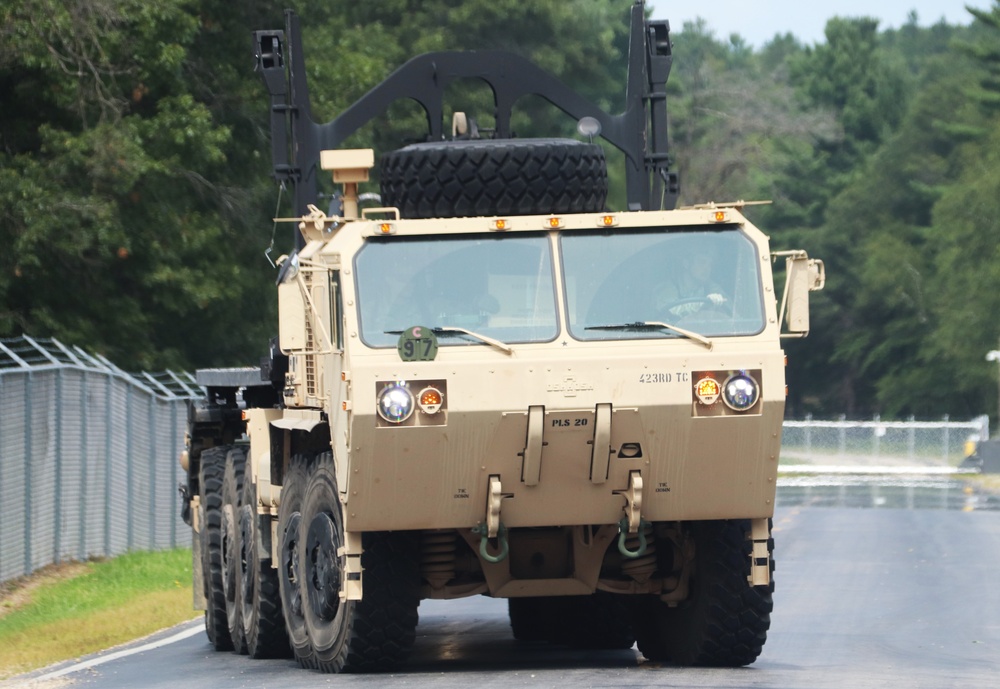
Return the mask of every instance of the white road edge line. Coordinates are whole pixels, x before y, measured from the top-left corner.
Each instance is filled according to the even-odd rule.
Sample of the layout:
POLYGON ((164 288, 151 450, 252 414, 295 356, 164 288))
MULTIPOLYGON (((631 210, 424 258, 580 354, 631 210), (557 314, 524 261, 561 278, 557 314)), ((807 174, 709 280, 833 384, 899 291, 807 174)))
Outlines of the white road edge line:
POLYGON ((30 678, 28 682, 40 682, 57 678, 94 667, 108 662, 172 644, 190 637, 203 631, 203 624, 198 624, 166 638, 137 647, 114 652, 107 655, 87 660, 41 676, 30 678))

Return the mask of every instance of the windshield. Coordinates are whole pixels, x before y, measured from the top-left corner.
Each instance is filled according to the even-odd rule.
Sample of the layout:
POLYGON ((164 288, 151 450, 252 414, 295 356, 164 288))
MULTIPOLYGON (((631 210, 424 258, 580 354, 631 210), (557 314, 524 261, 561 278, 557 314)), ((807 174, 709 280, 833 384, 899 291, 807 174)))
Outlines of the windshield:
POLYGON ((377 238, 370 240, 354 258, 361 334, 364 343, 374 347, 395 347, 401 331, 417 325, 438 329, 440 345, 483 345, 482 339, 461 331, 467 331, 506 343, 553 341, 559 332, 550 243, 546 234, 525 234, 520 235, 377 238))
POLYGON ((756 334, 765 328, 758 255, 752 242, 735 228, 666 233, 662 230, 616 231, 612 233, 563 233, 560 242, 569 318, 568 326, 573 338, 584 340, 669 338, 682 337, 677 331, 648 324, 665 323, 707 337, 756 334))

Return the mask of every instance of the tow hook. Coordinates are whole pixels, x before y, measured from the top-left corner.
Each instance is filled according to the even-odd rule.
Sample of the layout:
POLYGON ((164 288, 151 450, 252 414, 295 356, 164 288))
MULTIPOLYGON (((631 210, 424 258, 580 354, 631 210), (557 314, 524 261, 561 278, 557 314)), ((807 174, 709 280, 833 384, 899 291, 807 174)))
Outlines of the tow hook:
POLYGON ((481 536, 479 552, 485 562, 496 564, 506 559, 509 549, 507 537, 507 529, 500 520, 500 514, 502 499, 512 495, 503 493, 499 475, 490 475, 489 480, 489 489, 487 503, 486 520, 472 529, 473 533, 481 536), (498 555, 490 555, 488 548, 490 538, 497 538, 498 555))
POLYGON ((628 550, 626 546, 626 540, 629 534, 629 518, 623 517, 619 523, 619 530, 618 547, 619 551, 623 556, 634 559, 641 557, 647 552, 647 542, 644 528, 650 524, 644 519, 640 519, 640 524, 637 535, 638 536, 639 546, 635 551, 628 550))
POLYGON ((472 528, 472 532, 481 536, 479 551, 481 556, 485 561, 495 564, 501 562, 506 559, 509 549, 506 527, 500 522, 496 538, 499 550, 498 554, 494 556, 489 553, 489 542, 488 527, 484 524, 480 524, 472 528))

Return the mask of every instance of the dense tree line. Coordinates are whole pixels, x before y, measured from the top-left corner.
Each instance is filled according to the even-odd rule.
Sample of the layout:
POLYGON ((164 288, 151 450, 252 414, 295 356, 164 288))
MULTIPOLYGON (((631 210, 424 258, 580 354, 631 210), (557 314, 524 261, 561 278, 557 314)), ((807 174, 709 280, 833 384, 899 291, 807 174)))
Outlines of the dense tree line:
MULTIPOLYGON (((273 269, 264 256, 274 237, 277 255, 292 243, 288 228, 271 226, 278 192, 270 177, 266 95, 252 71, 249 30, 281 27, 286 3, 303 17, 314 113, 329 120, 412 55, 438 49, 506 48, 529 57, 611 111, 623 104, 629 0, 387 0, 377 3, 192 0, 11 0, 0 9, 0 336, 52 336, 99 351, 126 368, 184 368, 253 362, 274 327, 273 269)), ((881 31, 873 18, 830 18, 824 42, 805 46, 792 35, 778 35, 759 50, 735 36, 719 40, 703 22, 674 26, 674 69, 668 85, 672 150, 682 181, 682 203, 767 198, 775 203, 747 210, 777 248, 801 247, 827 262, 829 285, 814 301, 812 337, 789 344, 790 414, 968 417, 997 409, 997 369, 983 358, 1000 336, 1000 2, 972 11, 969 26, 919 26, 916 15, 900 29, 881 31)), ((399 104, 347 143, 386 151, 423 135, 422 115, 414 105, 399 104)), ((526 102, 513 123, 520 135, 569 135, 573 126, 540 100, 526 102)), ((486 86, 468 82, 449 91, 449 106, 474 114, 485 131, 492 125, 486 86)), ((611 154, 613 206, 624 198, 617 157, 611 154)))

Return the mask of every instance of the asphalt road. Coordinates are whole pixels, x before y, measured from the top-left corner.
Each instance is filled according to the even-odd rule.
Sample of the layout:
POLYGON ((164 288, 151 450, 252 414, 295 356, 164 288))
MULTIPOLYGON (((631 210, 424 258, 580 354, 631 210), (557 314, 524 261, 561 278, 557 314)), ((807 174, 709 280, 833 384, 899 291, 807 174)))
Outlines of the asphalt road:
POLYGON ((515 643, 510 635, 504 602, 480 597, 458 601, 424 601, 414 654, 404 672, 387 675, 325 675, 300 669, 293 661, 255 661, 231 654, 212 652, 203 634, 76 671, 34 686, 84 686, 105 689, 176 687, 191 689, 351 686, 456 688, 461 687, 770 687, 814 689, 830 688, 995 688, 1000 682, 1000 513, 918 509, 860 509, 801 506, 780 508, 775 518, 776 592, 771 631, 762 656, 751 667, 733 670, 679 668, 646 662, 636 651, 578 652, 515 643))

